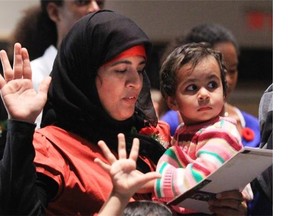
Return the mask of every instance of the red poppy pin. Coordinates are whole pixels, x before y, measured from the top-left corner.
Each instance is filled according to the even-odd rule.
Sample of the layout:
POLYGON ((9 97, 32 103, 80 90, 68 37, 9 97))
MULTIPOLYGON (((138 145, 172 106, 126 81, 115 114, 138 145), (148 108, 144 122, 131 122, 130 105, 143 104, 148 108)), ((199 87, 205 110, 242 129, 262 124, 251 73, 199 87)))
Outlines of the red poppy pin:
POLYGON ((252 141, 254 139, 255 135, 254 131, 251 129, 246 127, 242 129, 242 137, 247 141, 252 141))

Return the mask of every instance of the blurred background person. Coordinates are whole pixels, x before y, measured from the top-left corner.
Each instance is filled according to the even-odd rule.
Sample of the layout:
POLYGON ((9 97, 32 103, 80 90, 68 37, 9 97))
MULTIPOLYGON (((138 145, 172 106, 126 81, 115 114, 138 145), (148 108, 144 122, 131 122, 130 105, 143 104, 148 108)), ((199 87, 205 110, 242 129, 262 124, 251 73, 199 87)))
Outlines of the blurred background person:
POLYGON ((151 91, 151 97, 153 104, 155 110, 158 118, 162 118, 160 117, 166 112, 168 108, 166 103, 161 93, 161 91, 155 88, 152 88, 151 91))
MULTIPOLYGON (((12 48, 15 42, 18 42, 28 49, 31 56, 31 67, 33 72, 32 77, 34 89, 38 89, 39 84, 44 78, 50 74, 55 58, 57 54, 57 50, 63 39, 76 21, 83 17, 86 14, 100 10, 104 7, 105 0, 49 0, 40 0, 40 6, 37 5, 29 7, 24 13, 23 17, 18 22, 12 35, 11 48, 12 48)), ((38 129, 41 122, 42 114, 41 112, 36 121, 38 129)))

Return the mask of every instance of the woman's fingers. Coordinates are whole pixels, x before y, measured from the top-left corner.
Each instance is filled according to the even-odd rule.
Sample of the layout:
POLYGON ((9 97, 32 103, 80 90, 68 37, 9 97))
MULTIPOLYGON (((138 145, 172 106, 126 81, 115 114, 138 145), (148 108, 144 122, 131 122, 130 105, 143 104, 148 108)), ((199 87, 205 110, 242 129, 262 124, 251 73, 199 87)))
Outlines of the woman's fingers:
MULTIPOLYGON (((23 63, 22 52, 22 48, 20 44, 19 43, 15 43, 14 48, 14 60, 13 64, 14 74, 14 79, 18 79, 22 78, 23 74, 23 63)), ((7 81, 7 77, 5 77, 6 79, 7 81)), ((10 78, 8 81, 11 80, 10 78)), ((13 80, 13 77, 12 78, 13 80)))
POLYGON ((231 202, 227 205, 228 204, 227 201, 216 202, 209 206, 210 211, 211 211, 216 215, 233 215, 246 216, 247 214, 247 205, 245 201, 239 201, 235 200, 231 202))
POLYGON ((245 201, 241 192, 235 190, 233 191, 228 191, 217 194, 216 199, 208 201, 210 210, 214 213, 218 215, 246 215, 247 211, 247 206, 245 201))
MULTIPOLYGON (((4 61, 5 51, 3 50, 0 51, 0 57, 3 70, 4 68, 4 61)), ((6 82, 3 76, 5 75, 2 76, 0 73, 0 89, 2 89, 2 88, 6 83, 6 82)))
MULTIPOLYGON (((1 60, 3 71, 4 78, 6 82, 5 83, 13 79, 14 75, 13 76, 13 71, 11 67, 10 62, 7 55, 6 51, 2 50, 1 49, 0 54, 1 60)), ((4 85, 1 85, 1 89, 3 86, 4 85)))
POLYGON ((217 199, 232 199, 241 201, 245 201, 244 200, 243 194, 239 191, 237 190, 234 190, 230 191, 225 191, 220 193, 216 195, 217 199))
POLYGON ((38 92, 38 94, 43 94, 42 97, 45 98, 45 102, 47 98, 48 89, 49 91, 49 86, 51 82, 52 78, 49 76, 45 78, 44 78, 39 85, 38 92))
MULTIPOLYGON (((13 68, 12 68, 8 57, 6 51, 2 50, 1 50, 0 54, 4 77, 6 83, 14 79, 19 79, 23 78, 28 79, 32 79, 32 73, 31 69, 29 56, 28 52, 26 48, 22 48, 20 43, 15 43, 14 48, 14 53, 13 68)), ((1 81, 0 85, 3 86, 3 81, 1 78, 0 83, 1 81)))
POLYGON ((32 73, 31 69, 29 56, 28 52, 26 48, 22 48, 21 50, 21 54, 23 61, 23 78, 26 79, 32 79, 32 73))

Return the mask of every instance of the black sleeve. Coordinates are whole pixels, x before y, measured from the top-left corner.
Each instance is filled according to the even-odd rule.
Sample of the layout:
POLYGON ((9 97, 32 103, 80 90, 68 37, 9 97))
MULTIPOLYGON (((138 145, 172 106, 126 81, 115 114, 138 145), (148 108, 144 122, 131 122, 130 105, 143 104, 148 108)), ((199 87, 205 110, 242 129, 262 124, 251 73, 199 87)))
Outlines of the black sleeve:
POLYGON ((2 159, 4 152, 5 145, 6 139, 6 130, 3 131, 2 129, 0 132, 0 160, 2 159))
POLYGON ((7 126, 7 132, 6 143, 3 157, 0 162, 0 215, 45 215, 45 208, 49 200, 56 194, 57 186, 56 182, 46 176, 41 175, 36 173, 36 170, 33 162, 35 155, 35 151, 32 143, 35 126, 36 125, 18 121, 9 120, 7 126), (48 189, 53 192, 47 193, 48 189))
POLYGON ((7 123, 8 115, 5 107, 2 100, 0 98, 0 161, 2 158, 4 153, 5 141, 6 143, 7 123))
MULTIPOLYGON (((260 148, 274 149, 273 148, 273 84, 268 87, 261 99, 259 110, 260 127, 261 131, 261 137, 260 148)), ((272 166, 262 173, 262 175, 258 177, 258 182, 267 198, 272 202, 273 198, 273 164, 272 166)))
MULTIPOLYGON (((267 113, 267 119, 262 127, 261 132, 261 140, 260 147, 262 148, 273 149, 273 111, 271 111, 267 113)), ((260 188, 271 202, 273 201, 273 165, 272 165, 257 178, 259 188, 260 188)))
MULTIPOLYGON (((249 209, 249 215, 253 216, 260 215, 273 215, 273 164, 259 176, 251 182, 252 190, 253 188, 254 198, 251 206, 249 209)), ((273 149, 273 84, 268 87, 261 98, 259 106, 259 115, 261 135, 260 148, 273 149)))

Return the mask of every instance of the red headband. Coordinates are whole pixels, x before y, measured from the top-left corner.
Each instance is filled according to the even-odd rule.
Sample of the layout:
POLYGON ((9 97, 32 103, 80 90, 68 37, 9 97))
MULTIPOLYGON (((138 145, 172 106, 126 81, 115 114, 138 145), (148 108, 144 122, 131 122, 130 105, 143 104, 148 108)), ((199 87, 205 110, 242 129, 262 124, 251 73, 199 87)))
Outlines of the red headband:
POLYGON ((138 45, 134 46, 125 50, 112 59, 105 63, 105 65, 107 64, 115 61, 125 57, 136 56, 141 56, 145 58, 146 60, 146 52, 144 46, 145 45, 138 45))

